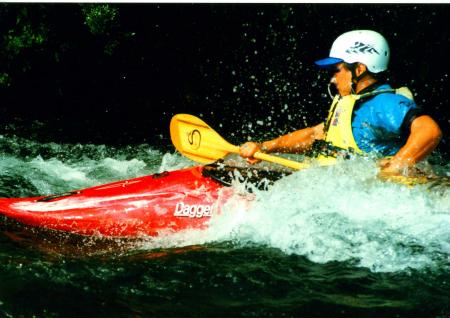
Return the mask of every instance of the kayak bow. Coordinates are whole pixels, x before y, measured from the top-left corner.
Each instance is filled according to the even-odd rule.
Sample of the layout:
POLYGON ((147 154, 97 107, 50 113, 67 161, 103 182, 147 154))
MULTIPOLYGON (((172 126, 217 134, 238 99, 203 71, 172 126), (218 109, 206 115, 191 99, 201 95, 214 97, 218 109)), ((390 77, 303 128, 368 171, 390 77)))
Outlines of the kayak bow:
POLYGON ((211 178, 202 176, 203 167, 194 167, 188 169, 152 175, 103 185, 58 195, 30 198, 6 198, 0 199, 0 212, 3 216, 29 226, 39 227, 85 235, 98 235, 116 237, 133 237, 141 235, 155 236, 165 231, 178 231, 189 228, 201 229, 205 227, 212 215, 218 213, 221 200, 220 191, 223 186, 211 178))
POLYGON ((254 186, 264 189, 272 182, 292 173, 292 169, 274 170, 263 166, 249 168, 232 166, 217 163, 209 165, 193 167, 181 170, 156 174, 68 192, 62 194, 29 198, 0 198, 0 214, 4 219, 16 221, 23 225, 35 228, 58 231, 86 236, 121 237, 157 236, 166 233, 172 233, 190 229, 206 229, 212 216, 222 213, 223 206, 230 200, 243 200, 247 204, 252 204, 252 195, 233 196, 234 188, 230 187, 235 175, 246 179, 251 186, 247 189, 251 192, 254 186))
MULTIPOLYGON (((9 220, 13 220, 27 226, 48 229, 89 236, 124 237, 155 236, 165 233, 177 232, 188 229, 203 229, 207 227, 211 217, 220 213, 222 206, 233 196, 233 188, 225 187, 231 184, 235 167, 226 167, 221 164, 194 167, 121 181, 56 195, 27 198, 0 198, 0 215, 9 220)), ((249 181, 276 180, 286 175, 286 171, 272 171, 252 169, 245 169, 247 179, 253 172, 254 178, 249 181)), ((242 200, 249 201, 252 196, 240 196, 242 200)), ((262 182, 261 188, 267 187, 267 182, 262 182)))

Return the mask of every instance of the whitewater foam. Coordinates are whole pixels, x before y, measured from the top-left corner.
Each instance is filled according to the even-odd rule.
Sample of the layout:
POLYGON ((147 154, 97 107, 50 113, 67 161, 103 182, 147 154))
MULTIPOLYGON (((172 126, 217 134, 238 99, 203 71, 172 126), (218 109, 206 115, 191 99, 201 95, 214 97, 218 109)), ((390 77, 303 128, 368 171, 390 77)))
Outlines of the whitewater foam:
MULTIPOLYGON (((374 162, 358 160, 331 167, 317 167, 297 172, 278 181, 267 191, 260 191, 255 188, 251 197, 245 190, 245 185, 236 181, 231 188, 235 197, 224 206, 222 215, 213 216, 210 228, 201 231, 191 230, 175 233, 168 232, 157 238, 152 238, 136 248, 149 249, 231 241, 237 244, 257 244, 277 248, 288 254, 303 255, 314 262, 349 261, 374 271, 387 272, 449 264, 450 242, 450 196, 448 187, 438 193, 419 185, 412 188, 379 180, 376 176, 378 171, 374 162)), ((9 196, 17 196, 14 191, 23 196, 41 195, 58 193, 151 173, 176 170, 194 165, 194 163, 176 153, 162 153, 147 146, 129 147, 125 149, 109 148, 103 145, 71 145, 37 144, 18 140, 4 141, 10 150, 0 153, 0 166, 5 186, 11 188, 2 190, 9 196), (26 181, 16 190, 8 181, 11 176, 26 181), (43 148, 47 149, 45 157, 37 154, 43 148)))
POLYGON ((436 195, 419 186, 412 189, 402 185, 383 182, 376 178, 377 169, 374 163, 364 161, 344 163, 340 166, 312 169, 296 173, 279 181, 267 192, 257 192, 257 201, 230 234, 230 238, 242 242, 250 241, 279 248, 287 253, 292 253, 307 256, 310 260, 322 263, 332 261, 351 261, 375 271, 395 271, 410 268, 419 268, 433 265, 437 261, 442 260, 442 253, 447 253, 450 240, 450 195, 436 195))
POLYGON ((419 269, 448 263, 450 242, 450 196, 432 193, 424 186, 417 186, 413 188, 398 184, 383 182, 376 177, 378 171, 374 162, 359 160, 332 167, 318 167, 295 173, 278 181, 267 191, 254 190, 254 199, 243 200, 243 185, 234 185, 236 197, 226 204, 221 215, 213 217, 210 227, 204 231, 187 231, 152 240, 151 246, 169 247, 190 245, 226 241, 232 241, 238 244, 259 244, 280 249, 289 254, 303 255, 312 261, 322 263, 333 261, 348 261, 376 272, 393 272, 411 268, 419 269))

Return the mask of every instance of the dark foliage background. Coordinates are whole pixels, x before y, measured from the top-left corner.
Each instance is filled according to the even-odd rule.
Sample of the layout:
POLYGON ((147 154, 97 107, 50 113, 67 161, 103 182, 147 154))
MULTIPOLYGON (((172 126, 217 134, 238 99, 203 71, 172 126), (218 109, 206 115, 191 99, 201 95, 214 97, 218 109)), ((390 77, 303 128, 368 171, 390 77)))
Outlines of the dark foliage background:
MULTIPOLYGON (((390 43, 392 56, 390 81, 394 86, 407 85, 416 94, 416 102, 437 120, 448 135, 450 93, 448 84, 450 69, 450 6, 443 4, 282 4, 11 4, 0 4, 0 89, 1 133, 25 136, 44 141, 122 144, 148 143, 164 146, 170 145, 168 126, 172 115, 183 112, 199 115, 231 142, 238 143, 250 138, 270 138, 323 120, 330 102, 326 92, 328 78, 313 66, 313 60, 326 56, 333 41, 339 34, 352 29, 372 29, 383 33, 390 43)), ((440 146, 440 153, 448 153, 448 143, 445 138, 440 146)))

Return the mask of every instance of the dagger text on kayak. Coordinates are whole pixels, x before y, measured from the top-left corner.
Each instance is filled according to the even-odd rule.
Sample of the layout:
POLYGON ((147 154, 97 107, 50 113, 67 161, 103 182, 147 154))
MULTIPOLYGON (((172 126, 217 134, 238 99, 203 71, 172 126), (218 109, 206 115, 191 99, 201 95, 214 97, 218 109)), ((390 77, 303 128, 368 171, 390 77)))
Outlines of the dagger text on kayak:
POLYGON ((212 205, 207 205, 195 204, 191 205, 182 203, 184 202, 179 202, 176 206, 174 214, 174 216, 183 217, 199 218, 204 217, 211 217, 212 215, 212 205))

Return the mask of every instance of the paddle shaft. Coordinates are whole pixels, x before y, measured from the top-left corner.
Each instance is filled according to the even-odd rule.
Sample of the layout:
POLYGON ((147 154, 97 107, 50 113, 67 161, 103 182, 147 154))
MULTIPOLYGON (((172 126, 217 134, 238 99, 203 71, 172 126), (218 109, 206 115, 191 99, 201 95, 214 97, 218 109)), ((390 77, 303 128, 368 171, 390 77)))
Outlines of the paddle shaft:
MULTIPOLYGON (((171 139, 177 150, 185 156, 195 161, 202 163, 211 163, 226 156, 229 152, 239 154, 239 147, 231 144, 224 139, 206 123, 199 118, 188 114, 177 114, 171 119, 170 129, 171 139)), ((274 163, 298 170, 307 168, 311 165, 259 152, 257 152, 252 156, 257 159, 274 163)))

